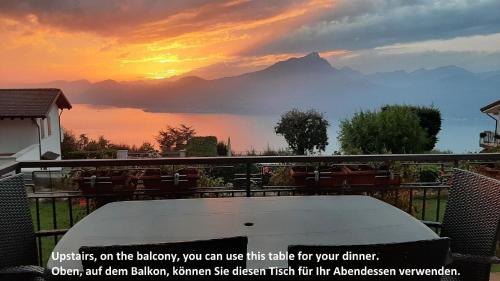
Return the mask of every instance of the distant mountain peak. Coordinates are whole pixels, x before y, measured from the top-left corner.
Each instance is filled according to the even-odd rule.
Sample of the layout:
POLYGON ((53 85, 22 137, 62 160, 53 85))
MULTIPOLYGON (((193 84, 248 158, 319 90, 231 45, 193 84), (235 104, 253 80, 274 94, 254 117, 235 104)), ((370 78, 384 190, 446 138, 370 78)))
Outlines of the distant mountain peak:
POLYGON ((347 66, 343 66, 340 70, 342 73, 350 75, 362 75, 362 73, 352 68, 347 66))
POLYGON ((176 82, 185 83, 194 83, 202 81, 206 81, 206 80, 200 77, 193 75, 187 75, 189 76, 185 76, 178 78, 180 79, 175 80, 176 82))
POLYGON ((302 58, 315 59, 321 59, 321 58, 318 52, 312 52, 307 55, 302 58))
POLYGON ((446 65, 448 66, 443 66, 431 69, 419 69, 414 71, 410 73, 410 76, 417 78, 422 79, 438 80, 453 77, 457 77, 474 76, 475 74, 463 68, 453 65, 446 65))
POLYGON ((459 73, 457 72, 464 73, 470 73, 469 71, 463 68, 459 67, 455 65, 444 65, 446 66, 442 66, 434 68, 429 69, 425 68, 420 68, 410 73, 413 74, 418 74, 428 72, 452 72, 459 73))
POLYGON ((112 79, 107 79, 96 83, 94 84, 105 85, 109 85, 109 86, 113 85, 117 85, 120 84, 116 81, 112 79))
POLYGON ((331 73, 337 70, 331 66, 329 62, 320 56, 318 52, 312 52, 305 56, 301 57, 290 58, 286 60, 278 62, 266 68, 260 72, 271 73, 274 75, 278 74, 292 74, 299 73, 303 74, 312 73, 331 73))

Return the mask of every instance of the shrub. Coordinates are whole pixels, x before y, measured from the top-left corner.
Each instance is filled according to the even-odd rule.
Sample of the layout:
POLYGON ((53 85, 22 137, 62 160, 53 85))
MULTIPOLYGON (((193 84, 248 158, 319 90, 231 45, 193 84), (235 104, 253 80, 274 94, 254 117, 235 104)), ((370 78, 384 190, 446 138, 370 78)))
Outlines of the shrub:
POLYGON ((342 151, 347 154, 372 154, 395 153, 421 153, 425 151, 429 142, 426 131, 420 125, 418 116, 413 111, 408 108, 400 106, 392 106, 380 111, 363 111, 356 113, 350 120, 346 119, 340 122, 340 131, 338 138, 342 151))
POLYGON ((197 186, 200 187, 221 187, 225 185, 224 178, 220 177, 212 177, 208 175, 205 171, 200 169, 199 171, 198 169, 199 177, 199 178, 197 182, 197 186))
POLYGON ((424 148, 427 152, 428 151, 432 150, 437 142, 437 135, 441 129, 441 125, 442 121, 440 111, 433 106, 427 107, 422 106, 400 105, 389 105, 382 107, 382 111, 393 108, 400 108, 412 111, 417 115, 419 119, 419 123, 426 133, 428 141, 424 148))
POLYGON ((228 148, 227 144, 222 141, 217 143, 217 155, 220 156, 227 156, 228 152, 228 148))
POLYGON ((195 156, 202 157, 213 157, 217 156, 217 138, 214 136, 208 136, 204 137, 193 137, 188 141, 186 149, 187 156, 191 157, 195 156))
POLYGON ((272 170, 270 179, 269 180, 269 184, 275 186, 290 186, 294 185, 294 181, 292 177, 291 176, 291 167, 286 166, 282 166, 272 170))
POLYGON ((424 166, 420 168, 419 173, 419 178, 420 182, 435 182, 439 181, 440 173, 440 169, 438 166, 432 165, 430 166, 424 166))
POLYGON ((86 159, 87 157, 87 152, 83 151, 70 151, 72 152, 67 152, 64 157, 64 159, 86 159))

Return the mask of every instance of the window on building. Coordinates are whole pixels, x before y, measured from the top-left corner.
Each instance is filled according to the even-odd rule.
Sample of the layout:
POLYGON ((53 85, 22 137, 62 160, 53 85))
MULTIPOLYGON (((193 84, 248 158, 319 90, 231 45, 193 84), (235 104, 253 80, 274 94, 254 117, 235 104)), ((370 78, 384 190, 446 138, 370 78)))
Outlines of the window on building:
POLYGON ((40 134, 42 139, 45 138, 45 119, 40 119, 40 134))
POLYGON ((47 120, 47 135, 50 136, 51 136, 52 132, 51 125, 51 120, 49 116, 45 119, 47 120))

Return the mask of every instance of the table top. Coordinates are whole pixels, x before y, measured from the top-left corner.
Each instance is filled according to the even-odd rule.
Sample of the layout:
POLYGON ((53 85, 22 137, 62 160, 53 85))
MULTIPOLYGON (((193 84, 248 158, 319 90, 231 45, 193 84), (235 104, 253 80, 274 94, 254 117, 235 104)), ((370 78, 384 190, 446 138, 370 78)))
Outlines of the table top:
MULTIPOLYGON (((349 195, 347 196, 307 196, 249 197, 131 201, 114 202, 99 208, 73 226, 61 239, 55 247, 53 252, 66 253, 78 253, 80 246, 117 245, 158 243, 200 240, 239 236, 248 236, 248 251, 273 252, 286 252, 289 245, 354 245, 418 241, 438 238, 437 234, 410 215, 386 203, 371 197, 349 195), (246 227, 245 223, 254 223, 246 227)), ((272 266, 287 267, 286 261, 247 261, 247 268, 256 268, 272 266)), ((57 266, 82 269, 80 261, 66 261, 62 263, 49 259, 47 266, 51 268, 57 266)))

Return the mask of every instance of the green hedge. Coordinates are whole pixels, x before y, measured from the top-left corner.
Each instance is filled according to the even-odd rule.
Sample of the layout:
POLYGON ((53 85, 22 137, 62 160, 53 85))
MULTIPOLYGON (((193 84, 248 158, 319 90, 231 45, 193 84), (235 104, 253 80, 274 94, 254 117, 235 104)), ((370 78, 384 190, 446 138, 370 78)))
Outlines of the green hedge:
POLYGON ((68 152, 63 154, 63 159, 109 159, 116 158, 116 150, 112 149, 102 149, 104 150, 90 151, 74 151, 68 152))
POLYGON ((186 151, 188 157, 213 157, 217 156, 217 138, 214 136, 207 136, 203 137, 194 137, 189 140, 187 144, 186 151))

